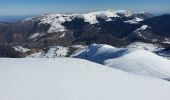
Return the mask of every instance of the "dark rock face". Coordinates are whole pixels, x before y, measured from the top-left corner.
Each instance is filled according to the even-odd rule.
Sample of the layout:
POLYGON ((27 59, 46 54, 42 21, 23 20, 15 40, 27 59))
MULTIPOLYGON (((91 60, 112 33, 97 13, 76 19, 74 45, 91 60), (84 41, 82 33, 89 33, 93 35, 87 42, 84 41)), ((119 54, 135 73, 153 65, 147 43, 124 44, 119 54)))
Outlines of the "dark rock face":
POLYGON ((82 19, 80 18, 76 18, 71 21, 63 23, 63 26, 67 27, 69 30, 72 30, 73 34, 74 37, 77 38, 81 36, 81 35, 85 30, 87 25, 88 25, 90 24, 86 22, 82 19))
POLYGON ((0 23, 0 44, 2 45, 5 40, 4 37, 5 39, 5 32, 10 25, 11 24, 5 23, 0 23))
POLYGON ((108 22, 100 23, 99 28, 101 28, 101 29, 99 33, 100 34, 107 34, 108 33, 120 39, 125 37, 131 33, 136 29, 140 27, 142 25, 138 24, 133 24, 125 23, 122 21, 118 21, 120 20, 116 21, 112 21, 108 22))
POLYGON ((164 15, 155 17, 147 19, 144 21, 140 23, 145 24, 151 27, 152 28, 152 32, 156 34, 166 36, 170 36, 170 14, 166 14, 164 15))
POLYGON ((21 52, 19 52, 15 51, 15 49, 9 46, 0 46, 0 57, 5 57, 16 58, 20 58, 24 56, 21 52))
POLYGON ((97 21, 100 23, 95 24, 91 24, 87 22, 80 18, 76 18, 71 21, 67 22, 66 21, 63 25, 72 32, 73 32, 74 39, 75 40, 71 42, 73 43, 77 43, 84 42, 85 44, 96 43, 104 43, 112 45, 119 45, 123 43, 123 41, 122 39, 130 34, 135 30, 140 27, 141 27, 141 24, 134 24, 126 23, 123 21, 130 20, 134 19, 134 17, 122 17, 120 18, 112 18, 111 17, 112 21, 106 21, 100 18, 97 18, 97 21))
MULTIPOLYGON (((32 22, 16 22, 18 23, 14 23, 10 24, 7 26, 6 27, 1 34, 3 34, 3 39, 1 40, 3 44, 6 43, 10 44, 9 43, 15 44, 18 43, 20 44, 22 40, 23 42, 26 37, 28 33, 29 35, 29 33, 32 28, 32 22)), ((0 30, 2 30, 2 27, 0 27, 0 30)))

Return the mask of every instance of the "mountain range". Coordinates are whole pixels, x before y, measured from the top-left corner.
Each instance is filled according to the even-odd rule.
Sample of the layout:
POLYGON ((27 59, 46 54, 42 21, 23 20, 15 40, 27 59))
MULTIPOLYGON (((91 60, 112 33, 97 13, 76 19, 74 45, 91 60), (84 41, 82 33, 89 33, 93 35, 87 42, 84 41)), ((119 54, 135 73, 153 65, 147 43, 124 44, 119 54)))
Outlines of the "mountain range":
POLYGON ((127 46, 133 43, 138 42, 149 43, 158 45, 161 47, 168 48, 170 45, 170 14, 166 14, 158 16, 155 16, 149 13, 145 12, 135 12, 124 10, 109 10, 105 11, 94 12, 83 14, 56 14, 44 15, 30 18, 12 23, 0 23, 0 45, 16 46, 20 46, 30 48, 42 49, 51 46, 64 46, 66 47, 74 45, 88 45, 92 43, 105 44, 111 45, 117 47, 127 46))
POLYGON ((108 11, 93 12, 85 14, 58 14, 44 15, 30 18, 11 23, 5 22, 0 22, 0 92, 0 100, 78 100, 169 100, 170 96, 170 36, 170 14, 167 14, 156 16, 146 12, 134 12, 123 10, 106 10, 108 11))

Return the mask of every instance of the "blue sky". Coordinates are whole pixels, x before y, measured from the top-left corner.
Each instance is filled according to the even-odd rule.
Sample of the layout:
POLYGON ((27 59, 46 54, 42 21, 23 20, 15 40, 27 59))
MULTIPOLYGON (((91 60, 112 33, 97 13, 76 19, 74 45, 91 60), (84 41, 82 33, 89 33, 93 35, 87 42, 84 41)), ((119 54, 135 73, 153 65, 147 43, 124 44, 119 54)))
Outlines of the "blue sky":
POLYGON ((166 12, 170 12, 170 0, 0 0, 0 15, 8 16, 9 15, 36 15, 54 13, 69 13, 78 12, 78 13, 82 12, 86 12, 104 10, 111 10, 109 9, 117 10, 121 9, 137 11, 145 11, 157 13, 166 12))

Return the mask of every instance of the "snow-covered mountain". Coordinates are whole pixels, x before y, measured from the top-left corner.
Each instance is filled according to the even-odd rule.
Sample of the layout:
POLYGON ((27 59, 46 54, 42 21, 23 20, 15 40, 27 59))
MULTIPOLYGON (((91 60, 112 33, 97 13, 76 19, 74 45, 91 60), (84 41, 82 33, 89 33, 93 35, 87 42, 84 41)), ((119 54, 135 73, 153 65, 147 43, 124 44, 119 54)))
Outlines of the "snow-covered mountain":
POLYGON ((30 21, 30 20, 34 22, 40 22, 37 24, 42 24, 44 25, 49 24, 50 26, 50 27, 47 32, 50 33, 58 32, 62 32, 66 31, 66 27, 63 26, 65 25, 61 25, 65 23, 65 22, 69 22, 75 20, 76 18, 81 19, 82 19, 86 22, 90 24, 95 24, 100 23, 100 20, 98 19, 102 19, 104 21, 112 21, 116 19, 117 18, 129 18, 129 20, 125 20, 125 22, 133 23, 137 23, 144 20, 145 19, 151 17, 151 15, 145 12, 141 12, 137 13, 129 11, 123 10, 116 10, 118 11, 111 10, 107 10, 109 11, 91 12, 93 13, 81 14, 59 14, 45 15, 38 17, 30 18, 23 21, 30 21))
MULTIPOLYGON (((126 47, 132 45, 136 43, 145 44, 149 44, 155 46, 159 48, 165 48, 170 47, 170 32, 169 28, 170 24, 170 15, 153 16, 146 12, 135 12, 123 10, 108 10, 106 11, 92 12, 84 14, 58 14, 44 15, 26 19, 15 23, 7 24, 0 24, 0 45, 6 45, 14 47, 20 46, 26 48, 31 49, 31 53, 38 53, 34 51, 43 51, 52 47, 60 46, 63 47, 69 47, 73 45, 80 45, 87 46, 92 43, 105 44, 111 45, 115 47, 126 47)), ((43 55, 45 54, 40 53, 43 55)), ((141 46, 140 47, 144 48, 141 46)), ((148 49, 150 48, 145 48, 148 49)))
POLYGON ((170 80, 170 60, 168 60, 153 53, 145 50, 130 48, 116 48, 108 45, 96 44, 92 44, 92 45, 85 49, 75 53, 76 54, 72 55, 73 57, 86 59, 97 63, 105 65, 121 70, 132 73, 137 74, 143 75, 150 76, 158 77, 163 79, 170 80))
POLYGON ((134 12, 123 10, 108 10, 106 11, 92 12, 84 14, 54 14, 38 16, 13 23, 0 23, 0 57, 23 58, 21 59, 0 58, 0 100, 71 100, 138 100, 170 100, 170 60, 166 59, 170 57, 170 15, 153 16, 146 12, 134 12))
POLYGON ((136 75, 131 74, 118 70, 108 67, 94 63, 85 60, 77 59, 70 59, 66 58, 58 59, 32 59, 26 58, 28 59, 0 59, 1 66, 0 67, 0 99, 3 100, 95 100, 153 100, 169 100, 170 96, 170 82, 166 81, 156 78, 152 78, 136 75))
POLYGON ((134 12, 123 10, 106 10, 108 11, 90 12, 92 13, 80 14, 58 14, 44 15, 36 17, 25 19, 25 20, 10 24, 6 26, 0 27, 0 35, 1 37, 0 42, 1 44, 5 44, 26 45, 30 47, 41 47, 45 45, 43 41, 47 40, 49 45, 54 45, 69 46, 73 44, 89 44, 89 42, 95 41, 101 43, 106 43, 112 45, 124 44, 124 40, 122 38, 126 37, 127 36, 138 28, 141 27, 140 22, 145 20, 146 19, 153 17, 151 14, 144 12, 134 12), (110 37, 107 40, 106 37, 110 37), (113 40, 115 41, 110 41, 113 40))

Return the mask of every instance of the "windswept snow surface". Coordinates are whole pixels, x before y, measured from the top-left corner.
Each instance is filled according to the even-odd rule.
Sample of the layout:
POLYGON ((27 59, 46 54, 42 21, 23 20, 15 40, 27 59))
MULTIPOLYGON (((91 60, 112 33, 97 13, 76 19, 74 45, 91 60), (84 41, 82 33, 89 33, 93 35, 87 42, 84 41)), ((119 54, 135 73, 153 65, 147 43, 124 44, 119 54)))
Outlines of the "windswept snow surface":
POLYGON ((131 74, 105 66, 90 62, 85 60, 69 58, 55 59, 31 59, 25 58, 27 59, 0 59, 1 66, 0 67, 0 100, 170 100, 170 82, 166 81, 156 78, 152 78, 141 76, 131 74))
POLYGON ((84 50, 80 51, 73 55, 73 57, 76 57, 85 59, 98 63, 102 64, 118 69, 131 73, 149 76, 154 77, 152 76, 164 79, 170 80, 170 60, 166 59, 155 54, 151 52, 145 50, 129 48, 115 48, 108 45, 97 44, 93 44, 88 48, 84 50))

